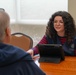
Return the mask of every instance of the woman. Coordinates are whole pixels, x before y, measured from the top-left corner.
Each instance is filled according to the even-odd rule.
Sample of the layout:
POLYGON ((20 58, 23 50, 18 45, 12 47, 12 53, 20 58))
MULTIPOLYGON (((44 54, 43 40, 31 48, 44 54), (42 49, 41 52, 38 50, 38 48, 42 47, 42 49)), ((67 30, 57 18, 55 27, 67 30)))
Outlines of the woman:
MULTIPOLYGON (((76 32, 75 23, 73 18, 68 12, 64 11, 57 11, 59 12, 55 12, 51 17, 49 20, 49 21, 46 28, 46 33, 45 34, 39 43, 40 44, 62 44, 64 51, 65 55, 75 56, 76 54, 76 37, 75 36, 76 32)), ((37 45, 36 46, 28 51, 29 53, 33 55, 34 53, 34 55, 37 54, 38 54, 38 50, 37 45)))

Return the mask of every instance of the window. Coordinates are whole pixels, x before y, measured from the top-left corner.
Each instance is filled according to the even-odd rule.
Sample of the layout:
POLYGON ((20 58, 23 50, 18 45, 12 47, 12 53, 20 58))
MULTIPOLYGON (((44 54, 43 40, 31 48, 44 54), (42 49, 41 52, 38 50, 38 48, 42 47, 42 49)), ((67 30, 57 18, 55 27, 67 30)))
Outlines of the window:
POLYGON ((26 24, 24 23, 29 24, 39 24, 37 25, 42 24, 43 24, 43 25, 47 23, 49 19, 53 12, 54 13, 56 11, 63 10, 68 11, 68 0, 19 0, 20 2, 19 1, 20 7, 18 8, 20 8, 19 12, 20 12, 19 22, 22 23, 26 24))
POLYGON ((68 11, 68 0, 3 0, 1 1, 0 2, 0 7, 5 9, 9 14, 11 18, 11 22, 14 23, 29 24, 36 24, 41 25, 41 24, 45 25, 48 21, 50 17, 52 14, 53 13, 56 11, 63 10, 68 11))
POLYGON ((15 23, 16 21, 16 8, 15 10, 16 7, 15 0, 1 0, 0 3, 0 8, 6 9, 4 10, 8 12, 6 13, 9 13, 11 19, 11 23, 15 23))

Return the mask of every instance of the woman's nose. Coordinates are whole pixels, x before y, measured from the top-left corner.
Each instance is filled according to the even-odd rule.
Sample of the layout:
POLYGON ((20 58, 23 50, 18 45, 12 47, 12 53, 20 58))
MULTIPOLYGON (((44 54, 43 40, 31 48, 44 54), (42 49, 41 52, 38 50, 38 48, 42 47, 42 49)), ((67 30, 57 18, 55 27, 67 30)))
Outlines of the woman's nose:
POLYGON ((58 22, 55 24, 60 25, 60 23, 58 22))

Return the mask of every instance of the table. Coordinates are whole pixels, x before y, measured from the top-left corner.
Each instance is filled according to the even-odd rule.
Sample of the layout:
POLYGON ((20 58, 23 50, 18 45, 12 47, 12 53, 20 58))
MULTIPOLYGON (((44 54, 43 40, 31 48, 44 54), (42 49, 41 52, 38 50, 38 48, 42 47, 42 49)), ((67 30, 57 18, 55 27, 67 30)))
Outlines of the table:
POLYGON ((47 75, 76 75, 76 57, 65 57, 65 60, 59 63, 60 64, 50 63, 43 63, 45 62, 40 63, 40 67, 46 74, 47 75))

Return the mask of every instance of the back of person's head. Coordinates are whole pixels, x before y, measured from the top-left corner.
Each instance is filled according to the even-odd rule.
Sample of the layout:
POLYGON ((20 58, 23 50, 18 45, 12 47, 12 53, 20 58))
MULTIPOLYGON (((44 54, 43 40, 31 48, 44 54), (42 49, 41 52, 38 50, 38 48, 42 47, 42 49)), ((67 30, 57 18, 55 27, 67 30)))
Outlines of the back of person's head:
POLYGON ((7 42, 9 37, 8 36, 10 33, 9 26, 10 22, 10 18, 8 14, 7 14, 5 10, 0 10, 0 42, 6 42, 7 39, 7 42))

